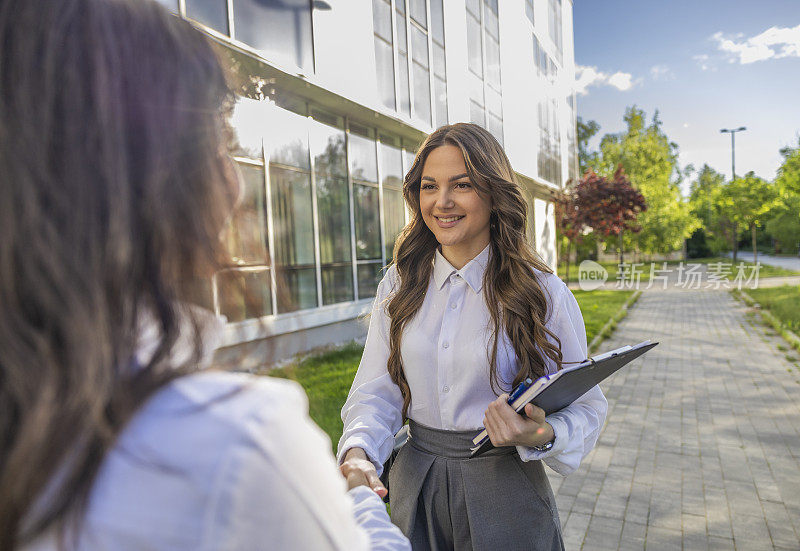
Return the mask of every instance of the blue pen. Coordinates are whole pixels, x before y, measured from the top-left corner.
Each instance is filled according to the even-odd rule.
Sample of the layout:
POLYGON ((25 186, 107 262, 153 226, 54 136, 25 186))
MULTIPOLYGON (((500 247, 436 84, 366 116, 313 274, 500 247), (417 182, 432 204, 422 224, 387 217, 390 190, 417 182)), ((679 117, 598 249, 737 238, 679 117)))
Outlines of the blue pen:
POLYGON ((527 378, 517 386, 510 394, 508 399, 508 403, 511 404, 520 396, 530 387, 532 383, 532 379, 527 378))

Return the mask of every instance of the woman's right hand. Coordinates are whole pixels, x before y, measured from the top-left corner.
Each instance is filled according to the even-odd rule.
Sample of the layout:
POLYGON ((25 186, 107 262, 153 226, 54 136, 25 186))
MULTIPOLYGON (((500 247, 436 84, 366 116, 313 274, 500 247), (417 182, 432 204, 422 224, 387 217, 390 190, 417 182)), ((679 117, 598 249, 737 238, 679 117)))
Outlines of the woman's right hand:
POLYGON ((370 488, 374 491, 382 498, 386 496, 388 491, 381 482, 377 474, 375 467, 369 459, 363 449, 359 448, 351 448, 345 455, 345 459, 340 467, 340 471, 347 481, 348 486, 348 490, 362 485, 370 488))

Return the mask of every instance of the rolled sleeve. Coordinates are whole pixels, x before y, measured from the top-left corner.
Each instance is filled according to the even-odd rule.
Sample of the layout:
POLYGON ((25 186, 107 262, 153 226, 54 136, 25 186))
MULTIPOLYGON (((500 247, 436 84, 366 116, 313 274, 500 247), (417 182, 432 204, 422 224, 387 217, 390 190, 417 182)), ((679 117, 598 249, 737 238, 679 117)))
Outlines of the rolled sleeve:
MULTIPOLYGON (((591 451, 596 443, 606 418, 608 406, 607 401, 599 387, 595 386, 565 408, 546 417, 546 421, 553 427, 555 438, 552 448, 544 453, 528 447, 518 447, 518 452, 522 461, 541 460, 555 471, 564 476, 576 471, 584 457, 591 451)), ((559 337, 561 344, 562 358, 566 365, 573 365, 587 358, 587 342, 583 318, 576 300, 566 285, 562 284, 557 298, 554 302, 554 310, 548 327, 559 337)))

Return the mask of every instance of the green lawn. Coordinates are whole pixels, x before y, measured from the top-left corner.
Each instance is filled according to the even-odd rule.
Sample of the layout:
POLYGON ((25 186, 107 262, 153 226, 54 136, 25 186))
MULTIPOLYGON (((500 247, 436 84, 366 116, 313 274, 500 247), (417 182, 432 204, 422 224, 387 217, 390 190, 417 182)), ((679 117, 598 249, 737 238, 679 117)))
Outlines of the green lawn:
POLYGON ((784 328, 796 333, 800 333, 800 286, 787 286, 753 289, 746 289, 747 294, 760 304, 762 308, 767 310, 775 316, 781 323, 784 328))
MULTIPOLYGON (((340 416, 340 410, 345 401, 364 347, 355 344, 350 344, 338 349, 309 357, 280 369, 271 370, 268 375, 291 379, 300 383, 308 394, 310 415, 315 422, 328 434, 335 449, 343 428, 340 416)), ((605 324, 620 308, 633 292, 608 290, 586 291, 575 290, 574 294, 583 314, 587 335, 589 343, 605 324)))
MULTIPOLYGON (((752 262, 748 262, 738 259, 734 265, 732 258, 724 257, 712 257, 708 258, 689 259, 685 264, 701 264, 720 263, 727 264, 732 273, 729 278, 732 280, 736 276, 736 272, 740 263, 743 263, 746 268, 744 273, 745 277, 749 276, 754 265, 752 262)), ((769 265, 760 262, 759 279, 768 277, 789 276, 800 275, 800 272, 786 269, 769 265)), ((669 265, 676 265, 681 261, 670 261, 669 265)))

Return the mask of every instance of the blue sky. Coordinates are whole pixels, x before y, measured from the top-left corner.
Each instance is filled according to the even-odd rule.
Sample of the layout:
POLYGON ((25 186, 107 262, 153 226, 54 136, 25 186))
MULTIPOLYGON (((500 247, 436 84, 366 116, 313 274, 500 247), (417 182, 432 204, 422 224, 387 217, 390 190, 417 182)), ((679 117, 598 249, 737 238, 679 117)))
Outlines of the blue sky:
MULTIPOLYGON (((741 175, 750 170, 767 179, 773 178, 781 160, 778 150, 785 145, 796 145, 800 129, 800 0, 771 1, 669 0, 664 1, 600 0, 576 0, 574 6, 575 61, 579 67, 578 80, 586 94, 578 96, 578 114, 585 120, 596 120, 601 126, 599 136, 624 129, 622 118, 626 106, 635 104, 646 111, 649 119, 657 108, 666 133, 679 147, 681 166, 691 163, 698 169, 705 163, 729 177, 731 172, 730 134, 719 134, 720 128, 747 127, 747 131, 736 134, 736 174, 741 175)), ((600 139, 595 138, 589 145, 595 149, 600 139)))

